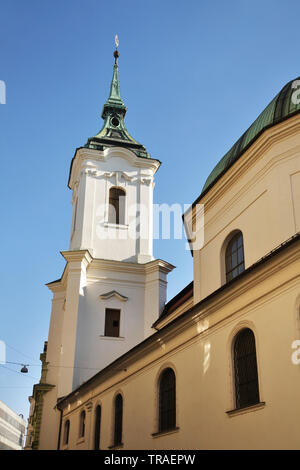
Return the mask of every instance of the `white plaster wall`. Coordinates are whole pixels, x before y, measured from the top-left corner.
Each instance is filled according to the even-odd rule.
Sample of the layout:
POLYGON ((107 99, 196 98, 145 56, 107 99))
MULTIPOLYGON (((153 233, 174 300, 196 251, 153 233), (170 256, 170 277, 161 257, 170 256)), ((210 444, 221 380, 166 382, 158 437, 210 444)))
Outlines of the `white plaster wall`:
POLYGON ((131 278, 125 279, 115 273, 106 273, 99 273, 100 280, 89 280, 85 289, 84 295, 79 302, 78 325, 76 344, 75 366, 74 375, 73 389, 92 376, 97 372, 109 364, 136 344, 144 339, 144 286, 145 276, 141 275, 135 276, 136 280, 131 278), (104 336, 105 317, 105 308, 115 308, 121 310, 120 323, 120 337, 114 338, 104 336), (105 300, 100 298, 99 295, 115 290, 125 297, 129 297, 127 301, 122 301, 114 296, 105 300), (115 277, 109 279, 109 274, 115 277), (107 280, 103 279, 107 276, 107 280))
POLYGON ((75 361, 73 384, 74 389, 144 339, 155 331, 152 327, 153 322, 157 319, 166 299, 167 284, 166 279, 167 272, 159 266, 159 262, 154 261, 144 267, 137 264, 125 264, 120 269, 119 262, 116 266, 112 261, 110 268, 104 267, 102 268, 91 264, 87 271, 87 283, 79 299, 78 308, 75 361), (105 317, 105 308, 115 308, 121 310, 120 323, 120 338, 104 337, 105 317), (100 296, 114 290, 128 299, 124 301, 115 296, 102 300, 100 296))
POLYGON ((138 158, 132 152, 122 149, 108 149, 107 152, 82 153, 81 157, 77 157, 77 165, 73 171, 73 214, 71 231, 70 250, 88 249, 95 258, 129 261, 147 262, 153 260, 153 210, 152 206, 153 196, 153 176, 158 167, 158 163, 154 164, 151 160, 138 158), (121 226, 114 226, 108 222, 109 191, 111 187, 120 187, 126 192, 125 213, 125 224, 121 226), (141 238, 137 232, 137 226, 140 226, 141 238), (142 211, 138 210, 141 204, 142 211))

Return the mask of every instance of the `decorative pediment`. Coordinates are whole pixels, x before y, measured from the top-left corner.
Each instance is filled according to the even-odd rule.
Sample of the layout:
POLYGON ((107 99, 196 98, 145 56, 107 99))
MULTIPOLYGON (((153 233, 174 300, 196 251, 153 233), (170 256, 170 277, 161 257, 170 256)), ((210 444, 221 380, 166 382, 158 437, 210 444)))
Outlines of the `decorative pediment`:
POLYGON ((118 292, 114 290, 100 295, 100 299, 105 300, 107 300, 113 297, 115 297, 119 300, 125 302, 128 300, 128 297, 124 296, 118 292))

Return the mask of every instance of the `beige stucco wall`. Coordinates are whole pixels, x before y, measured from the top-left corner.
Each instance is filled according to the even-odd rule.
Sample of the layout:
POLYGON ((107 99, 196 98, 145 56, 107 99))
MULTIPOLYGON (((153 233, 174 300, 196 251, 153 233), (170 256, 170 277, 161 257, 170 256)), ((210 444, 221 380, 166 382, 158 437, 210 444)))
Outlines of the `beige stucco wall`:
POLYGON ((49 331, 49 338, 46 357, 46 362, 52 366, 48 367, 46 380, 48 384, 55 385, 54 388, 43 395, 43 410, 41 418, 41 423, 39 439, 39 449, 57 449, 58 440, 59 418, 59 414, 55 409, 58 397, 58 385, 61 380, 64 371, 59 368, 61 352, 63 321, 64 317, 65 291, 65 287, 60 285, 53 289, 52 310, 49 331))
POLYGON ((123 438, 124 449, 224 449, 255 448, 259 449, 300 448, 299 422, 300 406, 299 396, 300 368, 292 363, 292 342, 299 337, 300 251, 300 240, 235 282, 229 289, 225 289, 209 301, 158 333, 154 341, 122 363, 118 364, 118 368, 126 367, 127 371, 113 371, 101 376, 88 388, 80 390, 64 406, 64 419, 70 419, 71 427, 69 449, 93 449, 94 409, 99 402, 102 406, 101 449, 107 449, 112 443, 113 415, 113 399, 119 391, 124 398, 123 438), (234 395, 231 353, 232 341, 238 330, 246 326, 252 328, 256 339, 260 395, 260 399, 265 405, 230 416, 225 412, 234 409, 234 395), (166 367, 173 367, 176 375, 177 417, 178 432, 154 437, 150 434, 158 431, 157 414, 157 382, 160 372, 166 367), (79 415, 84 406, 87 412, 86 437, 78 441, 79 415))
POLYGON ((219 288, 225 282, 224 261, 224 243, 234 230, 241 230, 244 238, 245 266, 247 268, 285 241, 300 229, 300 195, 299 191, 300 177, 300 144, 299 140, 300 124, 300 116, 298 115, 266 131, 262 135, 199 202, 204 205, 204 245, 202 249, 194 251, 194 304, 219 288))

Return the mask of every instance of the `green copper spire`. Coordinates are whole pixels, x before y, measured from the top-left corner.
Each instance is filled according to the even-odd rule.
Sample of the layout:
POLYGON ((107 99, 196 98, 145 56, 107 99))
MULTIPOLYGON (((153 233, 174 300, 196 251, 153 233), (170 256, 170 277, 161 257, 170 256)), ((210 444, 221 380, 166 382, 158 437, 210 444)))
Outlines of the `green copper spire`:
POLYGON ((108 115, 112 116, 116 114, 121 114, 124 119, 127 109, 122 100, 120 92, 120 84, 118 66, 117 59, 118 61, 119 53, 117 49, 114 52, 115 62, 114 66, 113 75, 110 88, 110 93, 109 97, 107 101, 104 105, 101 117, 105 120, 108 115))
POLYGON ((120 92, 120 85, 118 67, 117 58, 118 60, 119 54, 117 50, 114 53, 115 58, 115 62, 114 67, 113 76, 110 89, 110 94, 105 106, 110 106, 114 105, 124 107, 125 109, 125 106, 122 100, 120 92))
POLYGON ((109 96, 105 104, 104 104, 101 116, 104 121, 103 127, 95 137, 89 138, 86 146, 90 148, 102 149, 111 146, 122 146, 130 149, 139 156, 143 157, 150 158, 144 146, 135 140, 129 133, 126 128, 124 120, 127 109, 121 97, 118 64, 119 53, 118 50, 118 41, 116 36, 116 49, 114 52, 114 56, 115 60, 109 96))

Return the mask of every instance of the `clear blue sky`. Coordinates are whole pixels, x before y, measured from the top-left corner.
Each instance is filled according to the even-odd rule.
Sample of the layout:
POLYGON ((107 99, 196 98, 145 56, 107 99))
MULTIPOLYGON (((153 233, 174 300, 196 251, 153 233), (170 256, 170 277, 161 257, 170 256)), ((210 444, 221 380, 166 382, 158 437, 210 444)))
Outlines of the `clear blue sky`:
MULTIPOLYGON (((1 292, 0 301, 1 321, 0 338, 7 343, 7 361, 39 364, 39 355, 47 338, 52 297, 44 284, 60 277, 65 264, 59 252, 68 248, 71 217, 71 193, 67 186, 69 167, 75 148, 82 145, 101 128, 101 108, 108 95, 113 65, 113 39, 117 32, 119 36, 121 94, 128 108, 126 120, 128 131, 146 147, 153 157, 164 162, 156 177, 155 202, 190 204, 198 196, 206 178, 213 167, 253 121, 286 82, 300 75, 299 44, 300 3, 295 0, 217 0, 158 0, 0 0, 0 79, 7 83, 7 104, 0 105, 1 207, 1 292)), ((39 367, 30 367, 30 376, 18 373, 19 367, 7 364, 11 371, 0 366, 0 398, 19 413, 28 414, 28 396, 40 371, 39 367)), ((169 277, 168 298, 172 297, 192 279, 192 259, 183 241, 161 241, 155 241, 155 255, 178 266, 169 277)))

